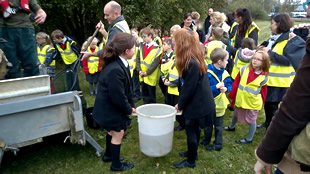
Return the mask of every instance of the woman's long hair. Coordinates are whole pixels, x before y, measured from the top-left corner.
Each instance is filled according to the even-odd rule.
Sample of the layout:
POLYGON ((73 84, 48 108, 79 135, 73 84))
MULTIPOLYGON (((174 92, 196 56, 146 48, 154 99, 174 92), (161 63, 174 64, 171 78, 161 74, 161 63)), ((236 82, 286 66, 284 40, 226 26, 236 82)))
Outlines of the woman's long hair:
POLYGON ((242 17, 242 24, 240 24, 240 30, 244 38, 246 32, 251 24, 252 22, 252 18, 250 12, 247 8, 239 8, 235 11, 234 16, 237 17, 242 17))
POLYGON ((207 71, 207 67, 204 60, 203 51, 196 33, 189 29, 184 29, 184 28, 179 30, 174 33, 176 60, 175 58, 176 67, 179 73, 180 77, 182 77, 183 70, 187 68, 191 59, 194 59, 197 63, 199 67, 200 73, 200 75, 205 74, 207 71))
POLYGON ((102 69, 110 63, 116 60, 120 54, 124 53, 126 49, 132 49, 135 43, 135 40, 133 36, 127 33, 122 32, 118 32, 113 38, 112 41, 105 46, 103 51, 100 56, 100 61, 101 69, 102 69))

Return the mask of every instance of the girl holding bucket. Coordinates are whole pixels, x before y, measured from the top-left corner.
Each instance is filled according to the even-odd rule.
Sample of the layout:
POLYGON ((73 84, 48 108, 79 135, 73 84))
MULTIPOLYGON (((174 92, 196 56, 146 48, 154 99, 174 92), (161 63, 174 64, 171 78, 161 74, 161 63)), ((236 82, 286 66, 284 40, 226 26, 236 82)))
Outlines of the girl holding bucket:
POLYGON ((191 29, 179 29, 174 35, 176 59, 176 66, 182 83, 180 89, 180 93, 178 103, 175 107, 178 111, 182 111, 185 118, 185 127, 187 138, 187 152, 181 152, 180 155, 188 158, 181 162, 173 164, 177 168, 182 168, 187 167, 194 168, 197 157, 197 152, 200 135, 200 128, 205 128, 208 124, 212 124, 212 119, 215 112, 215 105, 207 74, 207 65, 205 64, 203 52, 197 33, 192 31, 191 29))
POLYGON ((127 60, 132 58, 135 51, 134 49, 135 39, 129 34, 121 32, 115 35, 110 43, 106 45, 104 51, 100 56, 101 66, 102 70, 100 74, 98 88, 98 93, 95 101, 93 113, 93 118, 102 128, 107 130, 106 141, 106 150, 102 159, 104 162, 108 162, 112 161, 111 168, 112 171, 121 171, 128 170, 134 167, 134 165, 120 162, 123 158, 120 158, 120 149, 124 132, 127 128, 127 122, 130 118, 128 116, 135 112, 134 103, 132 97, 130 86, 131 86, 129 68, 127 60))

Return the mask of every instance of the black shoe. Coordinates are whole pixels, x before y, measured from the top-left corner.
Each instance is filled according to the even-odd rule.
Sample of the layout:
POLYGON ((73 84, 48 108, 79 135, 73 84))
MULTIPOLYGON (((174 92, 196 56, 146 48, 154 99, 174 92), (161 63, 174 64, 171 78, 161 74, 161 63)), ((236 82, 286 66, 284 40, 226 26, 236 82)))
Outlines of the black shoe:
POLYGON ((248 144, 252 143, 252 140, 250 141, 245 138, 243 139, 234 141, 238 144, 248 144))
POLYGON ((231 128, 228 126, 223 128, 225 129, 223 130, 228 131, 235 131, 235 128, 231 128))
POLYGON ((209 151, 215 151, 213 150, 217 151, 221 151, 222 148, 216 147, 213 145, 206 147, 206 150, 209 151))
POLYGON ((133 168, 135 166, 133 164, 121 163, 122 165, 120 166, 122 167, 116 168, 111 165, 111 168, 110 166, 111 171, 123 171, 128 170, 133 168))
POLYGON ((191 168, 195 168, 195 163, 191 164, 186 160, 183 161, 178 163, 176 163, 173 165, 177 168, 185 168, 186 167, 191 168))
POLYGON ((258 125, 257 124, 257 128, 268 128, 268 124, 266 123, 258 125))
POLYGON ((180 125, 174 128, 175 131, 180 131, 186 129, 180 125))
MULTIPOLYGON (((112 157, 106 156, 105 155, 102 157, 102 161, 105 162, 111 162, 112 161, 112 157)), ((123 161, 125 159, 122 157, 120 157, 120 161, 123 161)))
POLYGON ((200 145, 205 146, 209 144, 210 142, 211 141, 202 140, 200 143, 200 145))
MULTIPOLYGON (((187 157, 188 156, 188 152, 187 151, 185 152, 181 152, 180 151, 179 156, 183 157, 187 157)), ((198 156, 197 155, 195 160, 198 160, 198 156)))

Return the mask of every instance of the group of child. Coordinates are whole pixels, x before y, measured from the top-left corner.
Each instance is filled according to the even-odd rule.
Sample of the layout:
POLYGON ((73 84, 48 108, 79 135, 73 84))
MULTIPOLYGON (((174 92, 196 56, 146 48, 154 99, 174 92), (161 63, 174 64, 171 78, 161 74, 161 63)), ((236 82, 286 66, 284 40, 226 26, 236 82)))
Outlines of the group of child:
MULTIPOLYGON (((262 51, 255 51, 255 44, 252 38, 247 38, 243 39, 241 48, 239 49, 234 57, 234 66, 231 76, 225 69, 229 59, 229 54, 226 50, 226 45, 221 40, 224 32, 222 28, 215 26, 212 30, 212 37, 215 39, 203 46, 206 49, 205 62, 208 67, 207 73, 216 106, 216 114, 213 119, 213 124, 204 129, 205 136, 201 143, 202 145, 206 145, 210 143, 213 130, 213 126, 215 130, 215 139, 212 145, 206 147, 207 150, 221 150, 223 146, 222 133, 223 131, 223 119, 226 109, 230 102, 227 98, 227 93, 231 101, 231 106, 235 106, 235 110, 231 125, 224 128, 227 131, 235 131, 235 126, 237 121, 249 124, 250 126, 249 132, 246 138, 236 141, 236 143, 241 144, 251 143, 256 129, 256 118, 263 105, 267 90, 266 85, 268 80, 269 58, 268 54, 262 51)), ((129 62, 131 72, 131 76, 134 80, 134 92, 137 101, 141 98, 140 93, 140 84, 141 84, 143 104, 156 103, 156 89, 157 83, 160 87, 162 92, 165 96, 165 103, 172 106, 176 105, 178 101, 179 92, 178 88, 182 82, 175 64, 175 59, 173 33, 181 28, 179 25, 173 25, 170 30, 170 38, 161 39, 155 34, 153 29, 145 28, 141 31, 142 40, 136 29, 132 29, 131 33, 136 40, 136 45, 134 57, 129 62)), ((47 34, 42 32, 37 33, 36 37, 38 46, 38 61, 40 67, 47 67, 48 73, 52 78, 55 76, 55 57, 60 54, 67 68, 72 66, 80 56, 80 51, 77 46, 75 41, 65 35, 59 30, 52 31, 52 38, 55 43, 55 47, 51 44, 51 40, 47 34)), ((86 75, 86 79, 89 83, 90 93, 91 96, 95 95, 100 71, 100 66, 99 57, 94 56, 82 61, 84 71, 86 75)), ((89 39, 83 44, 82 49, 91 52, 96 52, 100 49, 98 45, 99 40, 95 37, 86 49, 86 44, 89 39)), ((179 124, 174 130, 182 130, 185 128, 184 117, 176 116, 179 124)))

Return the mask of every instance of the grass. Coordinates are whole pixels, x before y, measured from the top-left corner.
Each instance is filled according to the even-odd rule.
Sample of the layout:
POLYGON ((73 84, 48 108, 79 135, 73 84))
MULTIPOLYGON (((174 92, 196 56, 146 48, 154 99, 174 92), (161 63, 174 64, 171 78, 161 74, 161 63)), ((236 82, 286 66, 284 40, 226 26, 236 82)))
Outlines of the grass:
MULTIPOLYGON (((166 156, 157 158, 149 157, 143 154, 139 148, 139 141, 137 123, 137 118, 133 116, 132 127, 122 144, 121 155, 128 161, 134 163, 135 167, 130 170, 123 173, 152 173, 156 174, 177 173, 206 173, 215 174, 238 173, 246 174, 253 173, 253 167, 256 161, 254 155, 254 151, 265 134, 265 129, 257 129, 252 144, 244 145, 239 145, 234 142, 247 136, 248 130, 248 125, 244 124, 238 123, 235 132, 223 132, 223 142, 224 146, 221 152, 207 152, 204 147, 199 146, 198 151, 199 159, 196 164, 196 168, 192 169, 176 169, 171 165, 184 159, 178 155, 179 152, 186 151, 186 138, 185 131, 180 131, 174 132, 173 147, 172 151, 166 156)), ((83 146, 69 143, 63 143, 65 135, 60 135, 47 138, 41 143, 21 148, 16 157, 10 152, 5 153, 0 170, 0 173, 8 174, 15 173, 65 173, 69 174, 84 173, 110 173, 110 163, 104 163, 95 155, 95 151, 88 143, 84 148, 83 146)), ((79 76, 80 84, 89 107, 93 106, 95 97, 89 95, 89 89, 85 79, 85 75, 80 68, 79 76)), ((269 25, 270 21, 255 21, 261 29, 259 37, 259 43, 267 39, 270 33, 269 25)), ((86 129, 92 137, 103 147, 105 147, 105 133, 97 130, 86 129)), ((227 110, 224 119, 224 126, 230 125, 232 116, 232 112, 227 110)), ((157 99, 158 103, 163 103, 165 99, 157 87, 157 99)), ((260 112, 256 123, 261 124, 264 120, 264 112, 260 112)), ((141 99, 135 106, 142 105, 141 99)))

